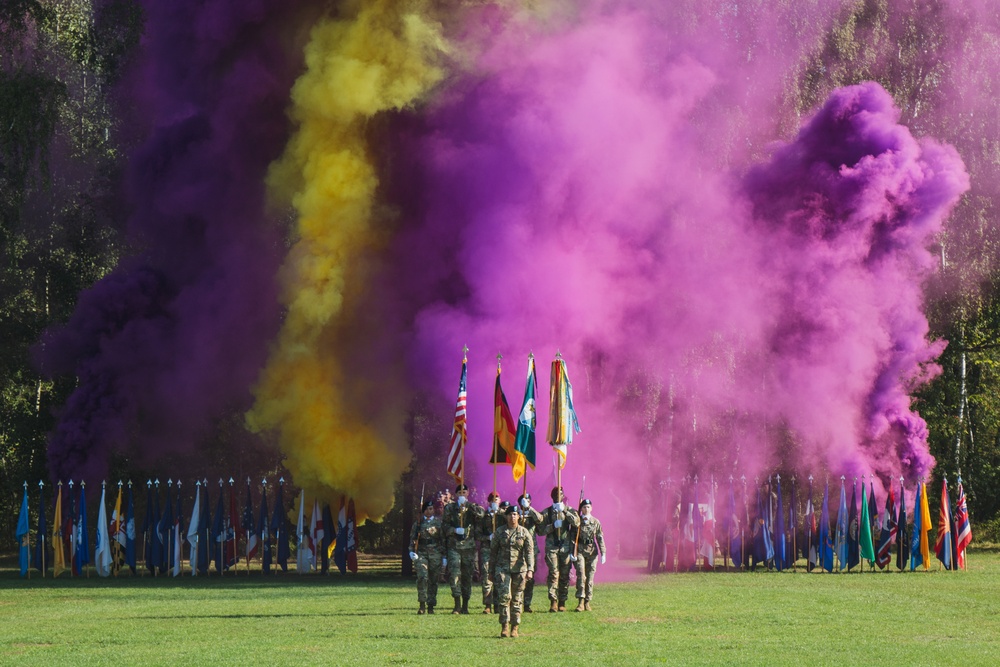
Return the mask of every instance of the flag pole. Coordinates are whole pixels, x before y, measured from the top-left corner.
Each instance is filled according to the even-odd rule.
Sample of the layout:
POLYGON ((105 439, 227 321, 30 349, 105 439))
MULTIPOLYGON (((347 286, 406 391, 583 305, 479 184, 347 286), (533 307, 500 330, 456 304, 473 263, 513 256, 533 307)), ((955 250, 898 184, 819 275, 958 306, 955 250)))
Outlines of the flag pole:
POLYGON ((745 554, 746 541, 744 531, 749 521, 747 502, 747 483, 745 475, 741 475, 740 479, 741 479, 743 486, 743 501, 745 513, 744 522, 741 528, 741 559, 740 568, 742 569, 743 565, 746 561, 745 554))
MULTIPOLYGON (((493 492, 496 493, 497 489, 497 469, 498 447, 498 441, 496 429, 494 429, 492 462, 493 464, 493 492)), ((502 354, 498 351, 497 358, 497 374, 498 380, 501 373, 501 364, 502 354)))
MULTIPOLYGON (((250 576, 250 556, 249 552, 250 534, 250 527, 249 524, 246 528, 246 566, 248 577, 250 576)), ((249 476, 247 477, 248 493, 248 499, 251 480, 249 476)))
MULTIPOLYGON (((90 579, 89 578, 90 568, 90 563, 88 562, 86 565, 86 578, 90 579)), ((82 496, 84 489, 85 491, 85 481, 81 480, 81 494, 82 496)), ((83 509, 81 506, 81 510, 83 509)), ((89 557, 88 560, 89 561, 89 557)))
MULTIPOLYGON (((38 536, 41 543, 41 555, 40 559, 42 567, 41 568, 42 578, 44 579, 46 571, 46 559, 45 536, 45 531, 42 531, 42 534, 38 536)), ((44 501, 43 494, 44 480, 39 480, 40 496, 40 506, 42 506, 44 501)))
MULTIPOLYGON (((24 536, 23 540, 28 542, 29 555, 30 553, 30 529, 24 536)), ((27 577, 29 581, 31 578, 31 569, 30 556, 27 570, 28 574, 27 577)), ((28 483, 26 479, 23 484, 25 496, 27 496, 28 483)), ((23 543, 18 545, 19 550, 23 547, 23 543)))

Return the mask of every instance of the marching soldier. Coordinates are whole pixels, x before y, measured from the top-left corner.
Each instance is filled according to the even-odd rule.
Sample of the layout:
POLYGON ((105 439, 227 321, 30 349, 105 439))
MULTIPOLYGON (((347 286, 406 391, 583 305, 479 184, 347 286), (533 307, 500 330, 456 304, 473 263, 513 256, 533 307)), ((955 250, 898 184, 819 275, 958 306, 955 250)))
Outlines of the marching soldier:
POLYGON ((483 602, 484 607, 483 614, 493 613, 494 598, 493 591, 493 583, 490 566, 490 545, 494 534, 497 528, 503 525, 504 519, 500 512, 500 496, 495 490, 488 495, 488 504, 485 514, 478 520, 478 537, 480 544, 480 567, 483 602))
POLYGON ((423 503, 423 515, 412 527, 410 539, 410 557, 416 568, 419 609, 417 614, 433 614, 437 601, 438 579, 442 566, 445 544, 445 539, 440 517, 436 516, 434 500, 429 499, 423 503))
MULTIPOLYGON (((521 514, 520 525, 530 532, 535 561, 539 561, 540 554, 536 537, 536 533, 543 520, 543 515, 531 507, 531 494, 526 492, 518 498, 519 510, 521 514)), ((526 581, 524 596, 524 612, 533 613, 532 607, 533 591, 535 583, 533 577, 526 581)))
POLYGON ((504 512, 506 523, 495 532, 491 543, 490 558, 501 627, 500 637, 517 637, 521 616, 521 610, 525 581, 533 578, 535 565, 534 549, 530 543, 532 538, 529 532, 519 524, 519 515, 515 507, 509 505, 504 512))
POLYGON ((573 544, 569 537, 569 529, 580 521, 576 512, 565 505, 563 487, 553 487, 551 494, 553 504, 544 511, 542 524, 539 530, 545 537, 545 558, 548 569, 547 585, 550 604, 549 612, 564 611, 568 593, 569 574, 573 544))
POLYGON ((586 611, 591 611, 590 601, 593 595, 594 576, 599 555, 601 564, 606 562, 605 543, 600 521, 591 514, 592 505, 590 499, 585 499, 581 502, 579 510, 580 520, 578 525, 570 529, 573 536, 575 553, 570 558, 574 565, 576 576, 576 596, 578 600, 577 612, 586 611))
POLYGON ((449 579, 454 600, 453 614, 468 614, 468 602, 471 596, 472 576, 475 563, 475 540, 474 536, 476 520, 484 514, 484 510, 474 503, 468 501, 468 487, 464 484, 459 484, 456 488, 456 499, 444 508, 443 522, 447 543, 447 555, 449 579))

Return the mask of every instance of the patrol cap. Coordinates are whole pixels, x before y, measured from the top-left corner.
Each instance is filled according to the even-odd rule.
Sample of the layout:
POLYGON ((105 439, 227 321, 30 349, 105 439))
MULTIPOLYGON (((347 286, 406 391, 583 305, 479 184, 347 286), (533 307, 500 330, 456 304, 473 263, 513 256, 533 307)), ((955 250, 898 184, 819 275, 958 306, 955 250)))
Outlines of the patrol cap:
POLYGON ((468 492, 468 487, 463 482, 462 484, 458 484, 455 489, 455 493, 457 494, 463 492, 468 492))

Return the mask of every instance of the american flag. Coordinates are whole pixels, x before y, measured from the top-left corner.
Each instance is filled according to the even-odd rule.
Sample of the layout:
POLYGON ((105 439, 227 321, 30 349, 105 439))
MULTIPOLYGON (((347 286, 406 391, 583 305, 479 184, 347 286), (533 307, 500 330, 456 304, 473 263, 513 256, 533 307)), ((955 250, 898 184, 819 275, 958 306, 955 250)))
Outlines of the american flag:
POLYGON ((972 537, 966 499, 963 486, 960 477, 958 483, 958 497, 956 511, 956 537, 957 567, 965 569, 965 551, 967 546, 971 543, 972 537))
POLYGON ((881 569, 885 569, 891 562, 891 547, 896 538, 898 530, 897 521, 897 513, 895 505, 894 491, 890 485, 886 501, 882 523, 876 562, 881 569))
POLYGON ((466 406, 467 400, 467 358, 463 357, 461 377, 455 414, 453 430, 451 436, 451 446, 448 458, 447 471, 459 483, 463 483, 464 473, 464 450, 467 440, 466 406))

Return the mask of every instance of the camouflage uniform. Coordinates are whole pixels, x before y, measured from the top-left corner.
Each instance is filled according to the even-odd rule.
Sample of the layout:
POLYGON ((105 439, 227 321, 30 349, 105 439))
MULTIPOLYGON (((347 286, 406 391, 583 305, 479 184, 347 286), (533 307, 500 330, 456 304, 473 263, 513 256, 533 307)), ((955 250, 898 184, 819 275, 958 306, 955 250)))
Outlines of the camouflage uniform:
POLYGON ((576 598, 589 602, 593 595, 594 576, 600 555, 605 553, 605 543, 600 522, 595 516, 591 515, 586 517, 581 516, 579 526, 574 526, 570 532, 577 549, 577 560, 573 563, 576 574, 576 598), (576 543, 578 532, 580 537, 576 543))
POLYGON ((490 559, 493 566, 492 571, 495 583, 499 609, 499 621, 502 627, 511 624, 515 628, 520 624, 521 610, 527 571, 533 571, 535 567, 535 552, 530 543, 532 539, 530 532, 521 526, 510 528, 504 523, 494 534, 490 549, 490 559))
MULTIPOLYGON (((540 553, 536 536, 536 532, 539 528, 543 520, 543 515, 533 508, 530 507, 526 509, 520 508, 521 514, 520 525, 526 529, 531 536, 531 541, 534 553, 534 559, 537 564, 539 559, 540 553)), ((526 582, 524 597, 524 606, 525 610, 531 610, 535 582, 534 577, 526 582)))
POLYGON ((448 574, 452 593, 456 600, 461 596, 464 610, 467 614, 467 604, 471 594, 473 569, 475 565, 475 540, 474 536, 476 520, 484 514, 484 509, 473 503, 468 501, 460 507, 457 502, 449 503, 444 509, 443 522, 447 543, 448 574), (458 527, 464 528, 464 534, 460 535, 455 532, 458 527))
POLYGON ((425 603, 432 609, 437 605, 438 578, 440 573, 445 544, 445 538, 440 518, 436 516, 422 517, 412 527, 410 538, 410 550, 417 553, 418 557, 415 563, 417 582, 418 602, 425 603))
POLYGON ((490 561, 491 540, 496 530, 500 527, 505 525, 504 515, 499 511, 486 510, 485 514, 477 521, 477 537, 480 543, 480 567, 483 602, 484 607, 494 605, 494 597, 493 593, 494 585, 491 574, 490 561))
POLYGON ((548 595, 550 602, 558 602, 559 608, 564 608, 568 593, 569 576, 573 543, 569 536, 570 528, 579 522, 579 516, 575 510, 564 505, 563 511, 556 511, 552 505, 545 510, 539 532, 545 536, 545 558, 548 569, 548 595), (561 527, 554 526, 557 519, 562 521, 561 527))

